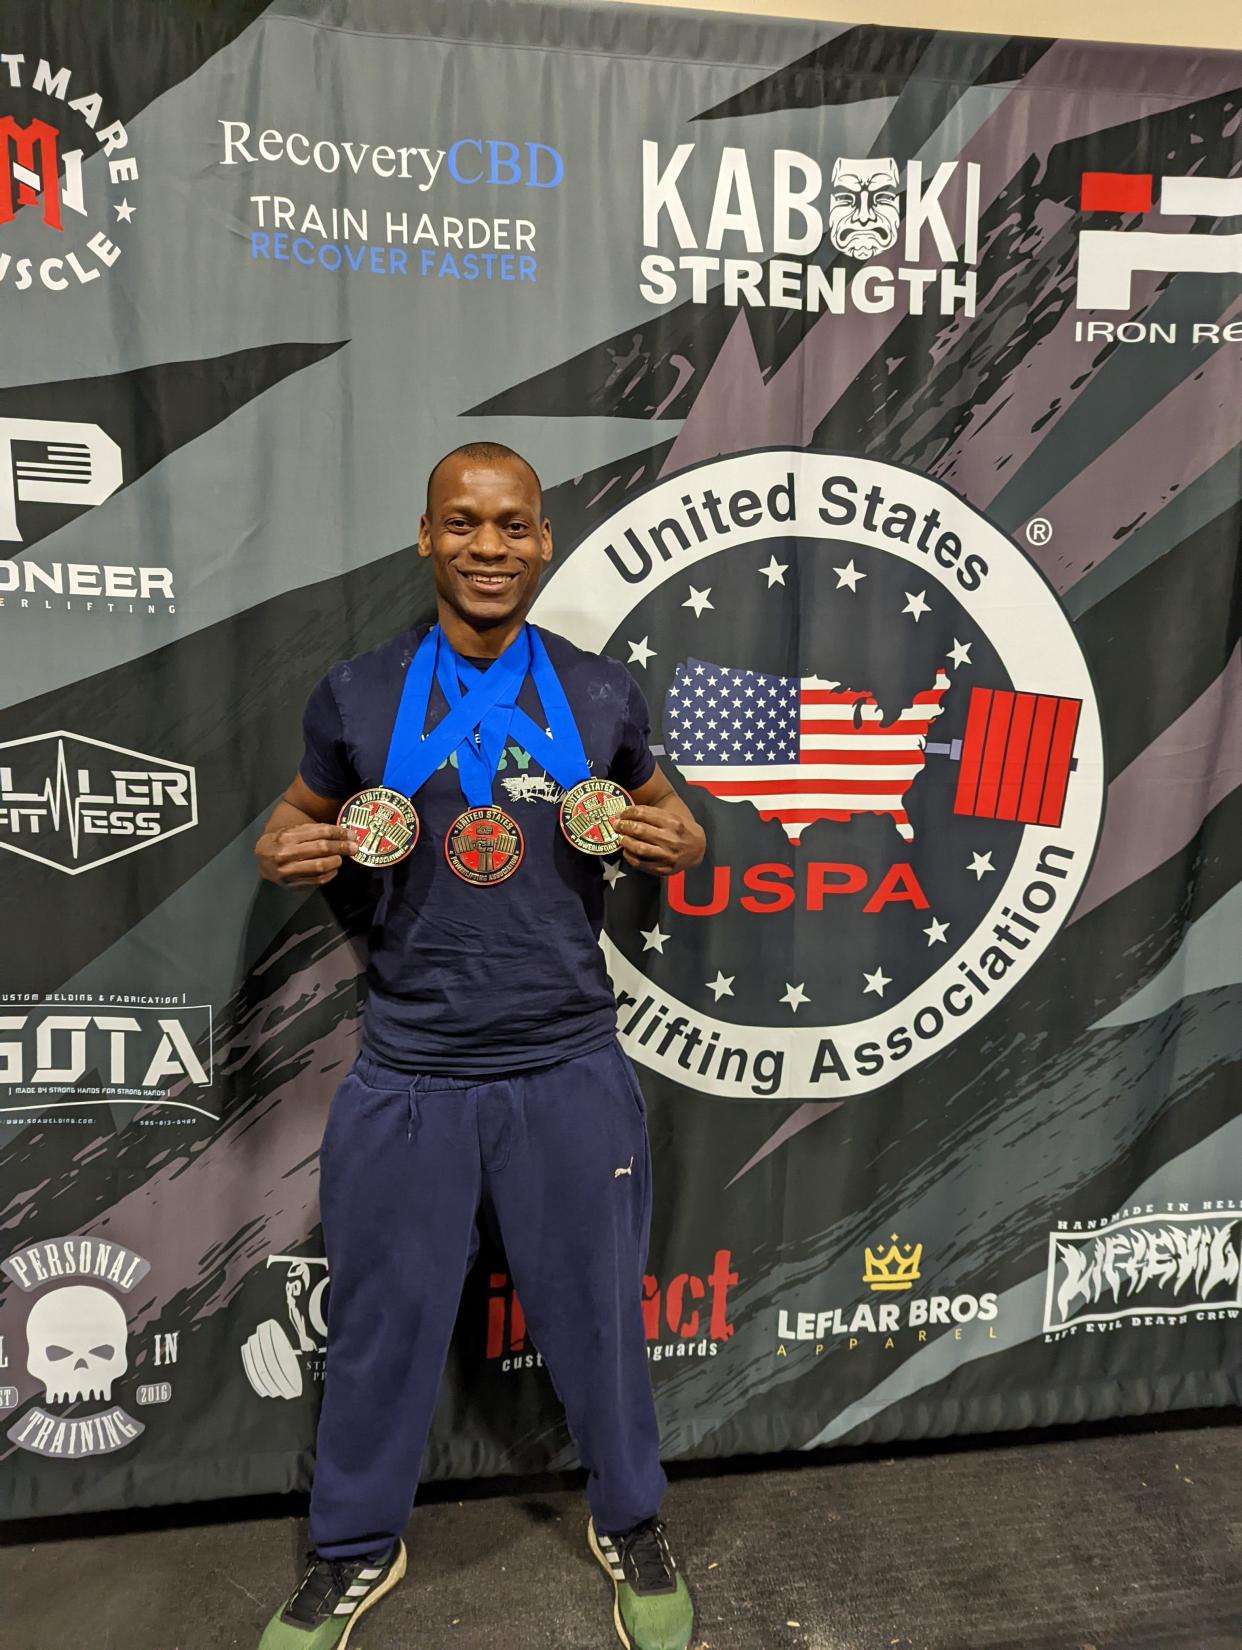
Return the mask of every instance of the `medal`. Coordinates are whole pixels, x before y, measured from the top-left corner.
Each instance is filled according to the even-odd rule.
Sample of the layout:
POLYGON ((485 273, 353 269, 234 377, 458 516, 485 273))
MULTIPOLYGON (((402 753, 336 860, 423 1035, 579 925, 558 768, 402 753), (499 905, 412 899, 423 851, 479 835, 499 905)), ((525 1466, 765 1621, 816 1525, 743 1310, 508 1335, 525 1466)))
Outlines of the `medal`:
POLYGON ((623 845, 612 823, 616 815, 631 805, 632 800, 624 788, 612 780, 591 778, 581 782, 565 793, 560 805, 560 821, 562 832, 575 849, 588 855, 605 856, 618 852, 623 845))
POLYGON ((487 886, 504 881, 518 869, 524 854, 524 842, 520 829, 514 820, 499 807, 488 805, 468 809, 455 820, 445 838, 445 857, 450 867, 462 880, 477 886, 487 886))
POLYGON ((412 851, 417 842, 420 828, 418 815, 410 800, 399 792, 382 785, 359 792, 343 805, 337 821, 349 831, 357 846, 353 859, 355 863, 368 868, 385 868, 400 862, 412 851))

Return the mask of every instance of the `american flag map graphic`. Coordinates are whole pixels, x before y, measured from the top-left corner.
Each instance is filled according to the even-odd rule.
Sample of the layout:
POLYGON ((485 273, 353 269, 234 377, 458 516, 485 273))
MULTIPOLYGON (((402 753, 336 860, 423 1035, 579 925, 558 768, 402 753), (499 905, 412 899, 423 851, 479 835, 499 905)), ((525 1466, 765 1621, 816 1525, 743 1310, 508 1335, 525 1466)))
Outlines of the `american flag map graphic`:
POLYGON ((914 834, 904 804, 905 795, 924 767, 926 738, 951 682, 944 667, 937 670, 933 686, 914 695, 913 702, 888 719, 870 691, 847 689, 817 676, 787 677, 722 666, 692 659, 678 665, 665 700, 665 730, 669 753, 687 781, 728 802, 749 802, 764 820, 777 819, 795 845, 806 827, 820 818, 846 822, 856 814, 872 813, 890 816, 902 841, 912 841, 914 834))

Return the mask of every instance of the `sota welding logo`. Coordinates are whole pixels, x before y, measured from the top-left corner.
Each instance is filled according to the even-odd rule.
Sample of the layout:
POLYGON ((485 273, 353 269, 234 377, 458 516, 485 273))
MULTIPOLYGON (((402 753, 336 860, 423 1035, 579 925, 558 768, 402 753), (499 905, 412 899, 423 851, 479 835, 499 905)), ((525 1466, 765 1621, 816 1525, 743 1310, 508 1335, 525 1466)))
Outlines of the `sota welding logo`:
POLYGON ((989 1013, 1039 959, 1069 915, 1093 857, 1103 802, 1102 734, 1088 670, 1068 621, 1042 574, 1019 547, 944 486, 893 466, 839 455, 773 450, 722 459, 673 476, 631 500, 575 549, 536 603, 535 621, 628 662, 648 693, 656 750, 708 827, 709 855, 703 866, 669 880, 655 913, 650 882, 610 862, 606 944, 624 1042, 633 1057, 684 1085, 729 1097, 840 1098, 877 1089, 955 1040, 989 1013))

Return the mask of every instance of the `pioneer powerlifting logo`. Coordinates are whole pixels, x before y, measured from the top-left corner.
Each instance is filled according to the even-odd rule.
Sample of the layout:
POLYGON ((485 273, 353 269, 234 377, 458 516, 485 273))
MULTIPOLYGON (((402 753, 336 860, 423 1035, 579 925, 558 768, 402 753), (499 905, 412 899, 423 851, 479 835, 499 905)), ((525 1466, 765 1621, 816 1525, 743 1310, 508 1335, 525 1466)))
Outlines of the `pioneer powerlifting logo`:
POLYGON ((74 875, 90 871, 197 825, 195 770, 190 766, 69 732, 61 731, 0 743, 0 849, 74 875))
POLYGON ((913 315, 976 314, 981 171, 978 163, 953 160, 934 165, 893 157, 835 157, 827 176, 817 157, 783 148, 756 158, 745 148, 729 146, 710 159, 692 142, 679 144, 666 155, 655 141, 642 142, 642 246, 640 295, 658 307, 680 302, 706 303, 713 287, 726 307, 777 308, 834 314, 886 312, 900 306, 913 315), (829 268, 812 261, 826 242, 843 256, 829 268), (709 211, 695 215, 694 202, 710 199, 709 211), (771 200, 770 215, 760 213, 759 197, 771 200))
POLYGON ((102 96, 71 69, 40 58, 31 62, 19 51, 0 52, 0 284, 21 292, 37 286, 55 293, 98 280, 121 257, 121 237, 134 216, 138 161, 129 150, 129 136, 121 120, 107 120, 102 96), (38 251, 25 238, 15 247, 8 225, 33 220, 40 224, 38 251))
POLYGON ((947 1046, 988 1015, 1046 951, 1072 909, 1093 855, 1105 790, 1099 721, 1088 670, 1067 619, 1042 575, 1014 543, 942 485, 869 459, 773 450, 720 460, 680 473, 630 501, 580 545, 547 584, 535 608, 536 621, 631 663, 652 705, 655 745, 706 823, 710 854, 700 868, 668 879, 657 911, 652 882, 612 862, 605 945, 627 1051, 677 1083, 720 1095, 837 1098, 873 1091, 947 1046))
MULTIPOLYGON (((147 1347, 135 1349, 131 1322, 133 1291, 151 1270, 151 1262, 119 1242, 94 1237, 74 1236, 32 1243, 0 1262, 0 1271, 31 1303, 25 1321, 25 1370, 30 1384, 43 1392, 40 1400, 26 1407, 7 1428, 8 1439, 19 1448, 53 1459, 75 1460, 114 1453, 131 1445, 146 1429, 124 1406, 117 1388, 123 1382, 136 1406, 165 1404, 173 1394, 167 1370, 177 1362, 179 1332, 153 1333, 147 1347), (136 1381, 137 1365, 148 1365, 155 1379, 136 1381)), ((17 1408, 24 1399, 16 1387, 0 1388, 0 1408, 17 1408)), ((9 1362, 0 1336, 0 1364, 9 1362)))

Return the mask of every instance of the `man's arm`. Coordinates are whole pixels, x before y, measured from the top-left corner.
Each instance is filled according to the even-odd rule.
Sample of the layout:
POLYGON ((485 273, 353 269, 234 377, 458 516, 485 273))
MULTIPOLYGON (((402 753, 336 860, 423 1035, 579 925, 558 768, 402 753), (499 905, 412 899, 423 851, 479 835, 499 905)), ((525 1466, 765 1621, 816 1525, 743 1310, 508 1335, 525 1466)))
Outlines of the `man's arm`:
POLYGON ((309 788, 298 773, 277 804, 254 848, 260 877, 281 886, 297 888, 322 886, 336 875, 344 859, 355 852, 355 842, 346 829, 335 824, 343 802, 318 795, 309 788))
POLYGON ((623 857, 627 863, 656 875, 665 877, 701 863, 706 849, 705 833, 658 765, 649 780, 631 792, 634 804, 615 817, 613 823, 623 842, 623 857))

